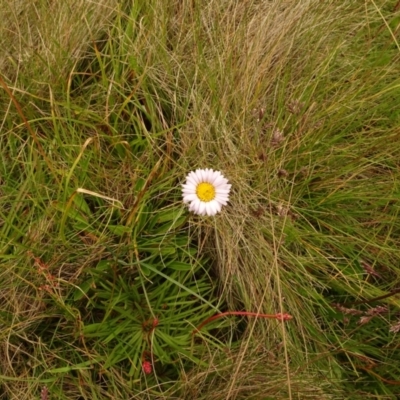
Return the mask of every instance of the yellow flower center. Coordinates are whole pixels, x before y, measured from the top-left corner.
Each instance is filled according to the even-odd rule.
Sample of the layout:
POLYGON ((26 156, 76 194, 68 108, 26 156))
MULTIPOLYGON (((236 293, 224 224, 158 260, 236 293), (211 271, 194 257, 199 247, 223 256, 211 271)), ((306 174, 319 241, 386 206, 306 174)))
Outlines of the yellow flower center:
POLYGON ((199 199, 204 202, 208 202, 214 199, 215 197, 215 187, 211 184, 207 182, 203 182, 199 184, 198 184, 196 189, 196 193, 199 199))

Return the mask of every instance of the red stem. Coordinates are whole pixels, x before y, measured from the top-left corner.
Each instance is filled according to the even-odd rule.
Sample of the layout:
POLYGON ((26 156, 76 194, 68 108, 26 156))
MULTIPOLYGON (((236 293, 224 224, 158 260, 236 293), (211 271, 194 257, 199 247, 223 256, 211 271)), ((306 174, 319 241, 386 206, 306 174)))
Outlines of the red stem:
POLYGON ((237 311, 230 311, 218 314, 217 314, 210 317, 201 323, 193 332, 193 334, 199 332, 201 328, 205 326, 207 324, 219 318, 226 316, 234 315, 235 316, 249 316, 265 318, 269 318, 276 319, 281 321, 285 321, 290 320, 293 318, 291 315, 285 313, 283 314, 280 313, 276 314, 263 314, 251 312, 237 311))

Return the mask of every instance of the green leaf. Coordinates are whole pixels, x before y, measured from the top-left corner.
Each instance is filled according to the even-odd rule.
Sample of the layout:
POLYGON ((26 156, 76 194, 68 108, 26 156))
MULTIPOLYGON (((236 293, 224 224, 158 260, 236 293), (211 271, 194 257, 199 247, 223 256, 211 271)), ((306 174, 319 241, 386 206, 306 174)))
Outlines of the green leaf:
POLYGON ((79 287, 79 289, 75 289, 73 297, 75 302, 76 301, 81 300, 88 292, 93 286, 94 285, 94 281, 92 278, 88 280, 83 282, 79 287))
MULTIPOLYGON (((84 370, 91 369, 93 365, 95 362, 94 360, 90 360, 85 362, 68 366, 57 368, 51 369, 47 371, 48 373, 52 374, 69 372, 75 370, 84 370)), ((100 361, 100 358, 95 361, 100 361)))
POLYGON ((179 271, 189 271, 192 269, 192 265, 190 265, 190 264, 178 261, 173 261, 167 264, 166 263, 167 268, 168 268, 179 271))
MULTIPOLYGON (((143 265, 151 271, 160 276, 161 276, 170 282, 173 283, 190 294, 191 294, 200 300, 204 303, 210 306, 210 307, 220 313, 219 309, 203 297, 181 283, 167 275, 161 272, 161 271, 149 264, 141 262, 140 264, 143 265)), ((121 260, 119 260, 120 263, 127 266, 131 265, 135 265, 133 264, 128 264, 121 260)))
POLYGON ((98 271, 105 271, 109 269, 110 267, 110 260, 100 260, 97 264, 95 268, 98 271))
POLYGON ((121 225, 107 225, 108 229, 114 234, 118 236, 121 236, 127 233, 131 232, 132 229, 129 227, 121 225))

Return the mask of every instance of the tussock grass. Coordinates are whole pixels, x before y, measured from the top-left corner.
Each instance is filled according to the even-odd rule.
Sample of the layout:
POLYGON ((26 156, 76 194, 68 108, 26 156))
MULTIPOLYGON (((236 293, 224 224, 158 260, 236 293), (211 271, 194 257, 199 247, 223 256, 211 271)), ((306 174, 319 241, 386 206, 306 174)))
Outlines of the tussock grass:
POLYGON ((108 2, 45 2, 5 4, 2 44, 9 52, 0 59, 3 88, 0 100, 6 112, 1 123, 0 218, 1 269, 0 391, 2 398, 35 399, 46 384, 53 399, 162 398, 230 399, 251 398, 393 398, 397 396, 398 356, 397 336, 388 329, 397 323, 398 251, 398 151, 399 49, 396 40, 400 14, 395 1, 318 2, 313 1, 157 1, 116 4, 108 2), (188 215, 181 203, 179 185, 188 171, 206 166, 221 170, 234 187, 230 204, 214 220, 188 215), (288 312, 295 318, 285 324, 272 320, 226 318, 213 323, 194 336, 193 329, 210 316, 225 309, 269 313, 288 312), (152 374, 143 374, 142 362, 151 362, 152 374))
POLYGON ((1 0, 0 5, 2 12, 2 18, 0 23, 2 55, 0 59, 0 67, 2 72, 11 83, 18 79, 18 90, 30 89, 33 93, 41 87, 49 86, 54 87, 56 83, 62 84, 75 64, 86 55, 88 44, 97 39, 116 11, 117 1, 98 1, 94 2, 80 1, 67 1, 61 2, 50 0, 31 2, 20 1, 10 2, 1 0), (23 82, 27 87, 22 87, 23 82))

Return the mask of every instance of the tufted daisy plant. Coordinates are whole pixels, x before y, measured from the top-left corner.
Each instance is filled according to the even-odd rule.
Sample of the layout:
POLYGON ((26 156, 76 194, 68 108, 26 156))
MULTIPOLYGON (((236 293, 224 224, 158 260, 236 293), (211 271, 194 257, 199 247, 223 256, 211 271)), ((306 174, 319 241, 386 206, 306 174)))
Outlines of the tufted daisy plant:
POLYGON ((186 182, 183 186, 183 202, 189 204, 189 210, 199 215, 205 215, 212 216, 220 212, 223 205, 226 205, 229 200, 229 194, 231 186, 226 178, 219 171, 215 171, 212 169, 197 169, 196 171, 192 171, 187 175, 186 182))

